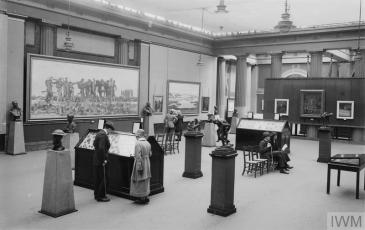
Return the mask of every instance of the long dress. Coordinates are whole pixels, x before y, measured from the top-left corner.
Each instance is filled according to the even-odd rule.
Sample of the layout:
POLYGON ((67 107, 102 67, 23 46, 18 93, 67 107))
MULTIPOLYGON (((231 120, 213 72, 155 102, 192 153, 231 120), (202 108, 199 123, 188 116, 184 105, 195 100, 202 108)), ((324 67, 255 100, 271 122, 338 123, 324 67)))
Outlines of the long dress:
POLYGON ((150 165, 150 161, 149 157, 152 155, 151 146, 148 141, 144 138, 140 138, 136 143, 135 148, 135 152, 133 168, 131 178, 130 191, 130 195, 134 197, 147 197, 150 192, 150 182, 151 174, 150 165))

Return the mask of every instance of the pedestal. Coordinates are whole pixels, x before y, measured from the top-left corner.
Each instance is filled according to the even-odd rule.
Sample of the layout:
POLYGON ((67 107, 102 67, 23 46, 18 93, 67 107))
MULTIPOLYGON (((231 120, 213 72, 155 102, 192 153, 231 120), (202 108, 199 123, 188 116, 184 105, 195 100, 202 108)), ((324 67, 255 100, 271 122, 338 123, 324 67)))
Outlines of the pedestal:
POLYGON ((363 130, 358 128, 353 128, 352 131, 352 141, 355 142, 362 142, 363 140, 363 130))
POLYGON ((195 179, 203 176, 202 172, 201 171, 201 152, 202 144, 201 146, 203 134, 201 132, 197 131, 189 131, 184 134, 185 138, 185 168, 184 172, 182 176, 184 177, 191 178, 195 179))
POLYGON ((311 139, 317 139, 317 130, 316 126, 308 126, 307 131, 307 137, 311 139))
POLYGON ((8 139, 7 152, 8 154, 15 155, 20 154, 24 154, 26 153, 25 150, 24 135, 23 122, 21 121, 11 121, 10 123, 8 139))
POLYGON ((320 127, 319 130, 319 155, 317 161, 318 162, 324 163, 328 163, 330 161, 331 153, 331 131, 329 127, 320 127))
POLYGON ((212 158, 212 173, 211 196, 211 202, 209 208, 206 210, 210 213, 226 217, 231 214, 237 212, 234 203, 234 189, 235 167, 235 158, 237 155, 236 151, 230 147, 218 147, 210 154, 212 158))
POLYGON ((205 124, 203 132, 204 136, 202 142, 202 146, 211 147, 215 147, 216 145, 217 133, 216 135, 215 124, 213 123, 207 123, 209 122, 205 123, 205 124))
POLYGON ((54 217, 58 217, 76 211, 75 206, 73 186, 71 165, 70 152, 69 150, 60 151, 48 150, 47 155, 45 169, 43 190, 42 205, 42 209, 38 212, 54 217))
POLYGON ((238 121, 239 120, 238 117, 232 117, 230 131, 231 134, 236 134, 236 130, 238 121))
POLYGON ((74 169, 75 167, 75 147, 76 145, 79 141, 79 133, 66 133, 68 134, 64 136, 62 140, 64 145, 66 149, 69 149, 71 158, 71 168, 74 169))

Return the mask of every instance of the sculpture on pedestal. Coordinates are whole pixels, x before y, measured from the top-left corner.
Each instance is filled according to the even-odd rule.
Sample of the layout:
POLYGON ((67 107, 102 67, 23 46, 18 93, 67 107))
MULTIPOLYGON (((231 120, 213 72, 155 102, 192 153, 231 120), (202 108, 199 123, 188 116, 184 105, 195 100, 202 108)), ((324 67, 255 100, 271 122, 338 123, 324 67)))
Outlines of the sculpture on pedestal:
POLYGON ((189 122, 188 127, 187 126, 188 131, 200 131, 200 123, 196 117, 194 120, 194 121, 189 122))
POLYGON ((237 109, 234 109, 232 116, 233 117, 238 117, 238 113, 237 109))
POLYGON ((13 122, 14 121, 21 121, 21 117, 22 113, 21 110, 18 105, 17 101, 12 101, 12 107, 9 112, 11 116, 13 122))
POLYGON ((62 145, 62 140, 63 136, 67 135, 60 129, 58 129, 56 130, 52 133, 53 137, 53 146, 52 150, 58 151, 62 151, 66 148, 62 145))
POLYGON ((213 122, 218 126, 218 128, 217 132, 218 138, 217 142, 221 141, 222 142, 222 146, 228 145, 230 141, 228 139, 228 133, 230 128, 230 124, 226 121, 222 119, 222 120, 217 119, 213 122))
POLYGON ((151 108, 150 102, 149 103, 148 101, 142 110, 142 115, 143 117, 150 116, 152 115, 153 111, 152 106, 151 108))
POLYGON ((329 117, 333 115, 333 113, 325 112, 321 114, 320 117, 320 118, 322 122, 322 126, 325 127, 326 127, 329 121, 329 117))
POLYGON ((63 131, 66 133, 74 133, 77 125, 76 124, 73 120, 74 119, 74 115, 70 114, 69 115, 68 113, 67 118, 68 123, 65 130, 63 131))

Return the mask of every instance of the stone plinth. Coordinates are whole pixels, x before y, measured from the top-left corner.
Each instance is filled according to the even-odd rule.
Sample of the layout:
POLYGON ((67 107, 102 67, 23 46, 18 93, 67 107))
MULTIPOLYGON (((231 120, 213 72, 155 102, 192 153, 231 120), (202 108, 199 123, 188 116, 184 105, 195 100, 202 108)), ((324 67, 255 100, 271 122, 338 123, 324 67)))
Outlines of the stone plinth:
POLYGON ((184 172, 182 176, 184 177, 191 178, 195 179, 203 176, 201 169, 201 154, 202 144, 201 146, 202 141, 203 133, 202 133, 198 131, 189 131, 184 134, 185 138, 185 168, 184 172))
POLYGON ((205 124, 203 132, 204 136, 202 142, 202 146, 209 147, 215 147, 216 145, 217 133, 216 135, 215 124, 213 123, 207 123, 209 122, 205 123, 205 124))
POLYGON ((66 133, 68 134, 64 136, 62 140, 64 145, 66 149, 69 149, 71 158, 71 168, 74 169, 75 167, 75 149, 74 149, 76 145, 79 141, 79 133, 75 132, 77 133, 66 133))
POLYGON ((24 154, 26 153, 25 150, 24 135, 23 122, 21 121, 11 121, 10 123, 8 140, 7 153, 11 155, 24 154))
POLYGON ((64 215, 77 211, 75 208, 75 204, 73 186, 70 152, 69 150, 60 151, 48 150, 47 155, 45 169, 43 190, 41 213, 54 217, 58 217, 64 215))
POLYGON ((206 210, 210 213, 226 217, 236 212, 236 209, 234 203, 234 190, 235 168, 235 158, 237 155, 236 151, 230 147, 218 147, 210 154, 212 158, 212 173, 211 196, 211 202, 209 208, 206 210))
POLYGON ((331 153, 331 131, 329 127, 320 127, 319 130, 319 155, 317 161, 318 162, 324 163, 328 163, 330 161, 331 153))

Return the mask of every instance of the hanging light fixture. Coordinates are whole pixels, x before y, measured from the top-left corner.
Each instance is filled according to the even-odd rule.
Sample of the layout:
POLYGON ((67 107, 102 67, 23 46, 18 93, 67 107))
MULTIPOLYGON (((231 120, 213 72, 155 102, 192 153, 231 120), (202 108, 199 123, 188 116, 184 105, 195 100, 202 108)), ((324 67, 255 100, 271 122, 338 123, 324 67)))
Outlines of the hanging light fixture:
MULTIPOLYGON (((201 31, 204 32, 204 12, 205 8, 202 8, 202 12, 201 25, 201 31)), ((198 60, 197 65, 201 66, 205 64, 204 63, 202 59, 202 54, 199 54, 199 56, 198 60)), ((203 42, 203 37, 201 40, 202 44, 203 42)))
POLYGON ((74 43, 73 45, 72 39, 70 35, 70 1, 72 0, 68 0, 68 16, 67 21, 68 19, 67 30, 66 35, 64 43, 64 49, 67 51, 71 51, 73 47, 74 43))
POLYGON ((220 0, 219 4, 217 6, 217 10, 214 12, 219 13, 228 13, 228 11, 226 9, 227 6, 224 4, 224 0, 220 0))

